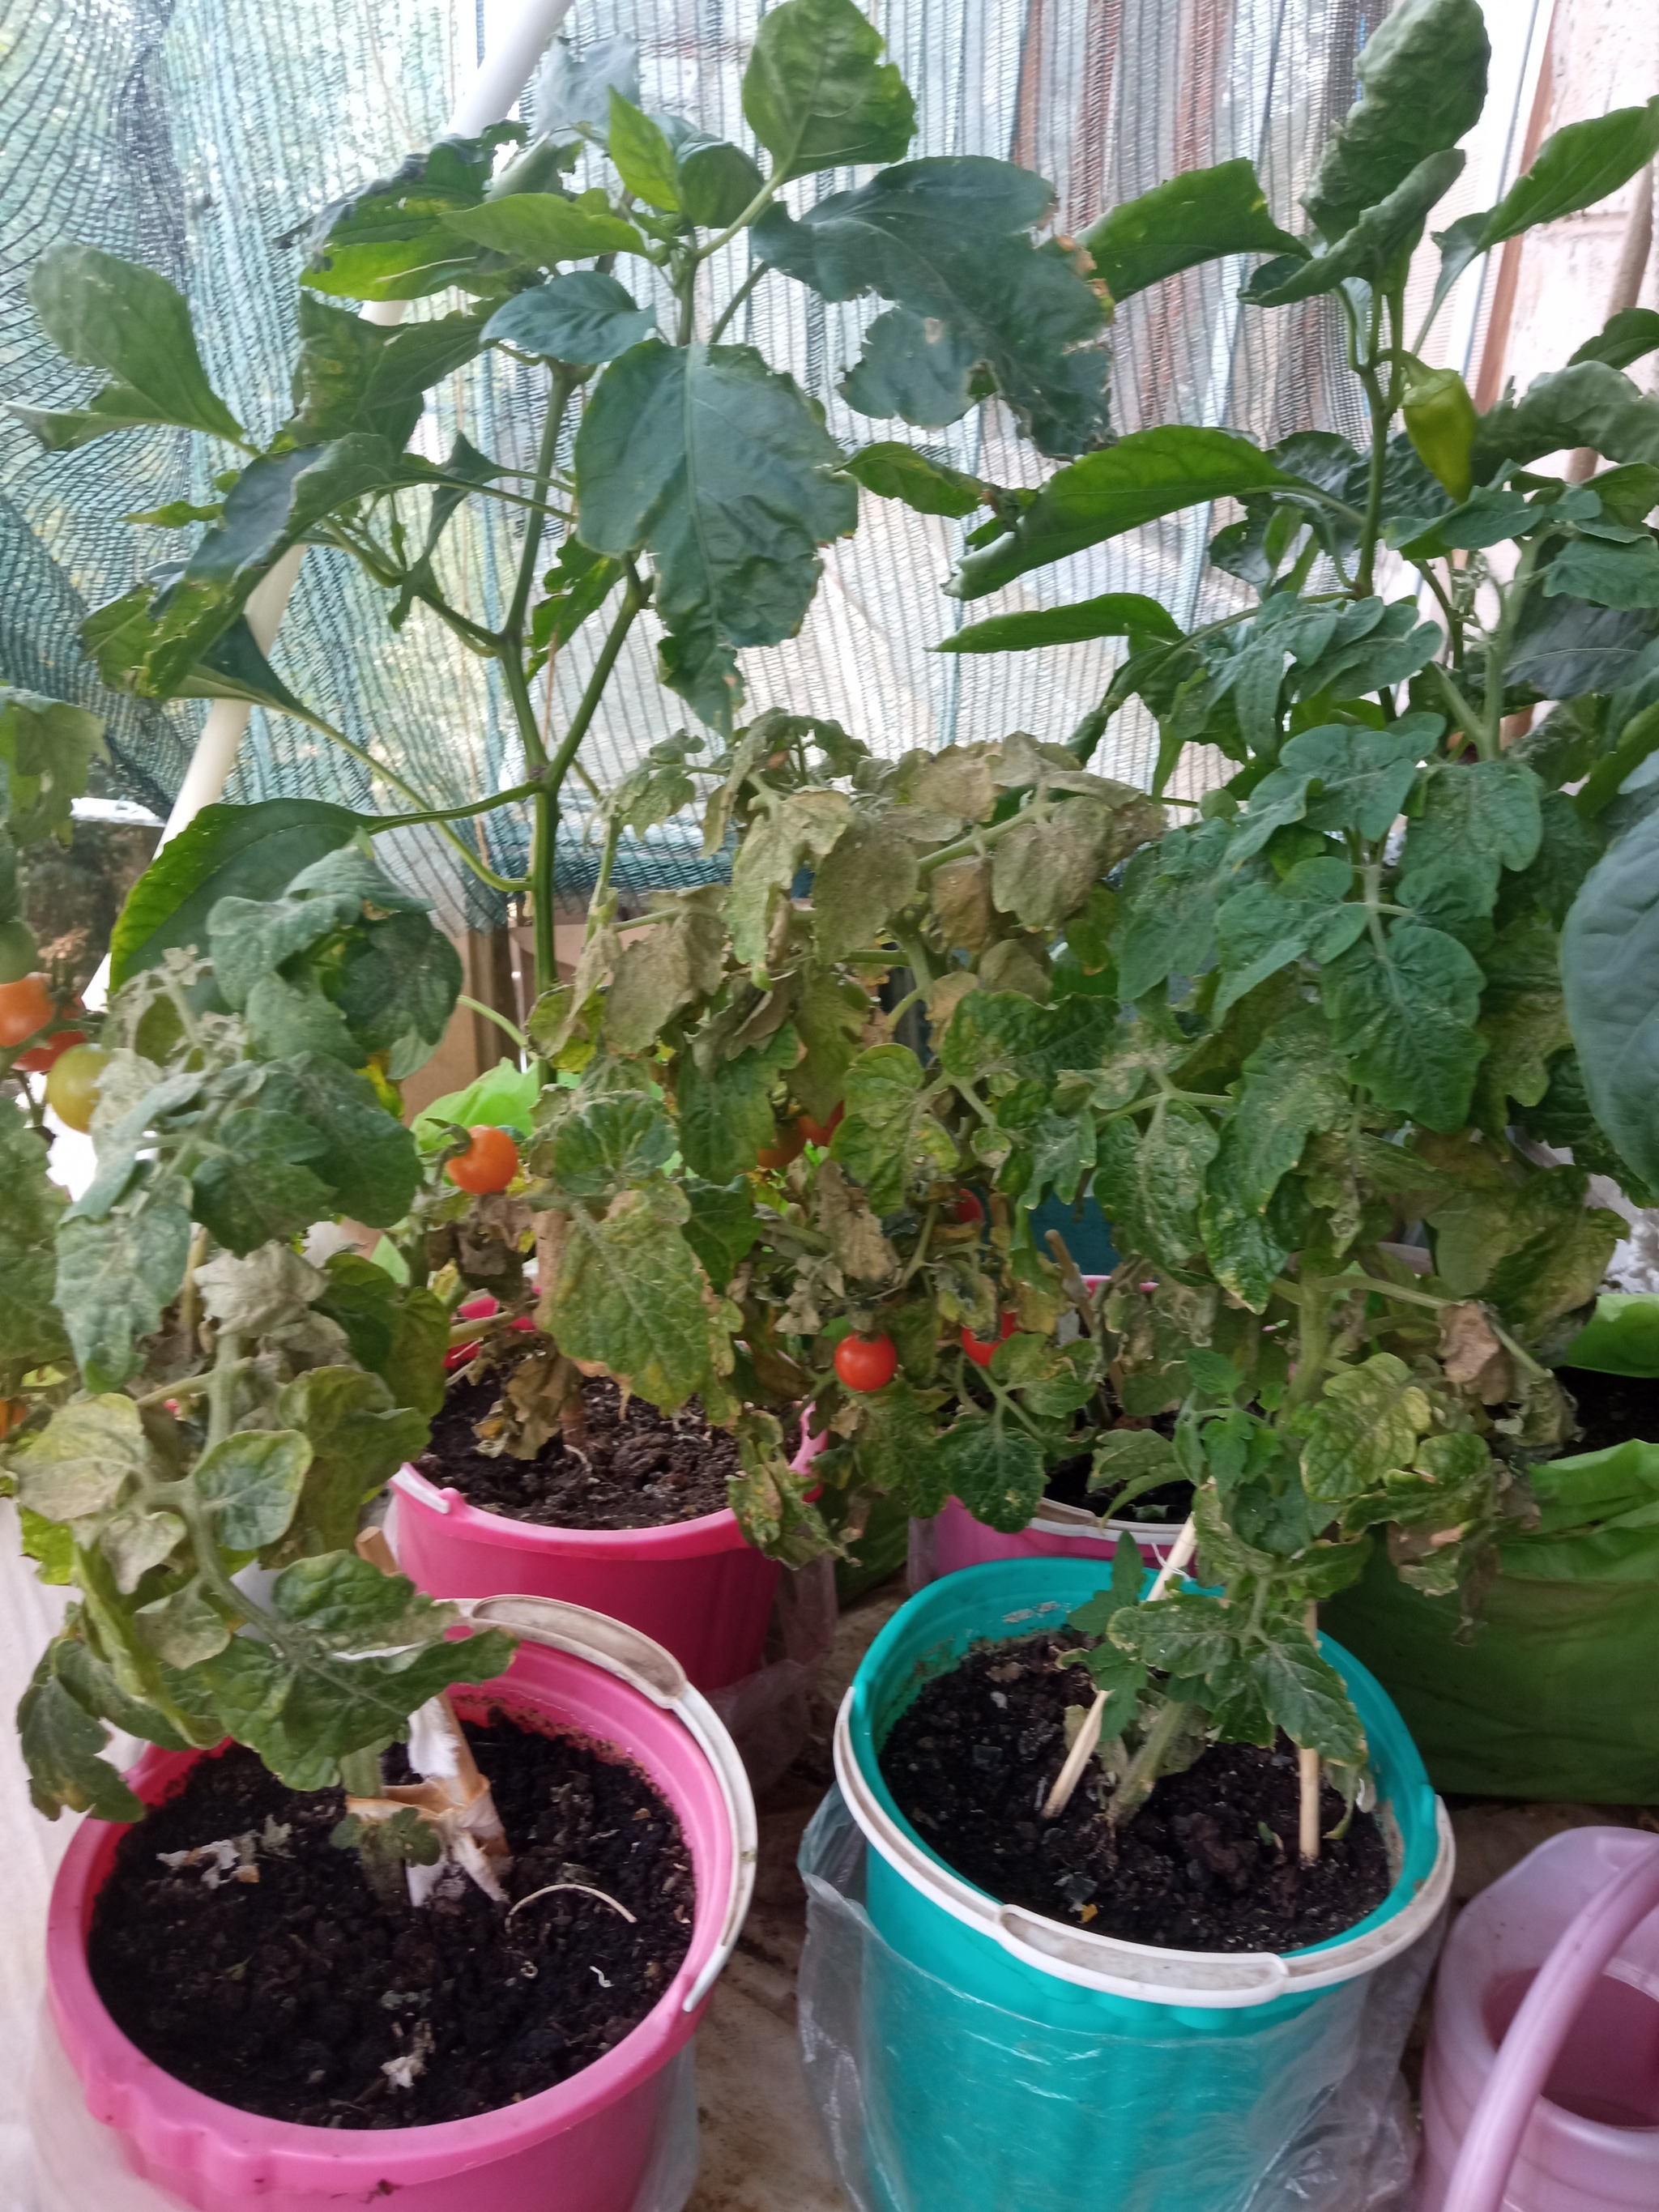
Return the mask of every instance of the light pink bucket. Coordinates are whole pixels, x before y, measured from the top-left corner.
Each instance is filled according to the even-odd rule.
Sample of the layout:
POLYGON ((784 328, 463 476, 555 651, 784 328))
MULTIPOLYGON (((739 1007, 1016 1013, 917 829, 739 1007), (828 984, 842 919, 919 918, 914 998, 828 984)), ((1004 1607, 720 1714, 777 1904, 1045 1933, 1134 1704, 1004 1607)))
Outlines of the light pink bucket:
MULTIPOLYGON (((565 2083, 484 2116, 428 2126, 380 2131, 333 2130, 274 2121, 228 2106, 185 2087, 144 2057, 112 2023, 92 1985, 84 1949, 94 1904, 124 1829, 87 1820, 70 1844, 54 1887, 46 1936, 48 2004, 56 2038, 84 2096, 81 2109, 55 2109, 50 2050, 31 2100, 42 2202, 94 2212, 131 2201, 133 2179, 153 2185, 155 2206, 180 2203, 197 2212, 330 2212, 392 2200, 400 2212, 631 2212, 683 2106, 686 2069, 678 2063, 740 1929, 752 1888, 756 1842, 754 1805, 735 1747, 672 1656, 629 1629, 574 1607, 512 1595, 468 1609, 476 1623, 505 1626, 527 1638, 496 1683, 455 1693, 464 1714, 497 1705, 617 1749, 642 1768, 676 1809, 691 1853, 696 1886, 693 1938, 685 1961, 651 2014, 615 2048, 565 2083), (68 2177, 92 2173, 101 2161, 112 2185, 94 2197, 68 2177), (88 2145, 88 2115, 100 2139, 88 2145)), ((155 1802, 200 1754, 149 1750, 128 1778, 145 1802, 155 1802)))
MULTIPOLYGON (((591 1531, 538 1526, 474 1507, 453 1487, 435 1486, 407 1464, 392 1479, 397 1496, 392 1536, 400 1567, 422 1590, 443 1598, 485 1598, 510 1591, 532 1594, 586 1607, 635 1627, 673 1654, 696 1689, 719 1690, 757 1671, 762 1662, 780 1568, 749 1545, 729 1508, 688 1522, 632 1530, 591 1531)), ((801 1468, 823 1446, 804 1432, 795 1466, 801 1468)))
POLYGON ((1133 1536, 1149 1565, 1161 1565, 1180 1532, 1180 1524, 1102 1522, 1084 1510, 1045 1499, 1027 1527, 1012 1534, 999 1533, 976 1519, 953 1497, 932 1524, 933 1572, 936 1577, 985 1563, 1033 1557, 1097 1558, 1108 1570, 1121 1534, 1133 1536))

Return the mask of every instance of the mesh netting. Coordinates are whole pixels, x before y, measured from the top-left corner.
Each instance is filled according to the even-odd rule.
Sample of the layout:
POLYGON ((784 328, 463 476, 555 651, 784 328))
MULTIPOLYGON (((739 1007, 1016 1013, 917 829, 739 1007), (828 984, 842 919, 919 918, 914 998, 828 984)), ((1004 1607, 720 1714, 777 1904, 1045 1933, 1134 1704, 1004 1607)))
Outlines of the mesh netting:
MULTIPOLYGON (((82 401, 98 380, 56 359, 22 297, 29 264, 58 240, 75 238, 151 264, 187 294, 211 378, 240 418, 266 431, 286 415, 299 247, 278 243, 318 209, 435 136, 488 27, 477 0, 0 0, 0 284, 5 295, 0 397, 56 406, 82 401)), ((1012 157, 1054 181, 1065 231, 1179 171, 1243 155, 1255 159, 1276 214, 1290 218, 1329 125, 1353 96, 1353 61, 1377 0, 879 0, 869 9, 918 100, 917 154, 1012 157)), ((962 620, 1118 589, 1152 592, 1185 621, 1225 611, 1241 589, 1203 563, 1216 516, 1199 509, 1075 557, 965 610, 940 594, 967 526, 866 496, 857 536, 828 549, 820 594, 796 640, 742 656, 749 702, 833 715, 883 753, 1026 730, 1063 738, 1101 696, 1122 645, 1109 639, 1021 655, 939 656, 931 649, 962 620)), ((123 523, 123 514, 209 492, 210 453, 182 433, 143 429, 49 457, 9 418, 0 428, 0 668, 11 680, 91 705, 106 718, 120 783, 163 811, 177 787, 204 709, 135 701, 102 688, 74 640, 81 616, 182 546, 179 534, 123 523)), ((310 551, 271 659, 291 688, 441 804, 458 804, 521 777, 520 744, 492 672, 422 611, 394 638, 376 594, 343 554, 310 551)), ((1361 432, 1328 298, 1267 315, 1238 305, 1239 261, 1194 270, 1126 302, 1114 328, 1117 428, 1171 421, 1229 424, 1269 441, 1302 426, 1361 432)), ((828 305, 775 272, 765 277, 726 335, 756 343, 822 401, 844 446, 901 436, 953 465, 1004 483, 1036 483, 1045 469, 996 405, 940 434, 855 415, 836 389, 883 301, 828 305)), ((639 40, 644 104, 743 141, 738 81, 762 8, 753 0, 576 0, 565 30, 577 47, 623 31, 639 40)), ((458 429, 508 465, 531 466, 544 374, 491 353, 431 393, 416 447, 441 459, 458 429)), ((390 811, 386 788, 302 726, 256 709, 228 795, 240 800, 304 791, 390 811)), ((655 623, 648 617, 633 630, 583 757, 602 787, 684 720, 684 707, 655 681, 655 623)), ((510 592, 520 534, 510 509, 475 501, 446 540, 447 586, 492 626, 510 592)), ((451 925, 489 926, 500 914, 428 831, 399 833, 391 861, 435 898, 451 925)), ((621 856, 622 884, 688 883, 708 872, 690 822, 671 823, 621 856)), ((564 651, 537 699, 556 732, 578 700, 599 641, 596 623, 564 651)), ((1132 781, 1149 772, 1154 734, 1137 706, 1112 724, 1096 764, 1132 781)), ((580 892, 595 859, 577 792, 561 836, 561 890, 580 892)), ((522 872, 527 830, 515 808, 475 831, 497 870, 522 872)), ((745 271, 739 248, 701 301, 704 331, 745 271)), ((854 181, 834 172, 790 188, 797 206, 854 181)))

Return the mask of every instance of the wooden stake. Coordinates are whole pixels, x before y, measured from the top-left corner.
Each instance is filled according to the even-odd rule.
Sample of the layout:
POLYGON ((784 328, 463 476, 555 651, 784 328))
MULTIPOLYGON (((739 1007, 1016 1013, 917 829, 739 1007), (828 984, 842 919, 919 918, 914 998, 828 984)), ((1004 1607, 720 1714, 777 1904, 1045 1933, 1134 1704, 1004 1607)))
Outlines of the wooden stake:
MULTIPOLYGON (((1320 1856, 1320 1813, 1321 1759, 1316 1751, 1298 1747, 1299 1829, 1299 1853, 1304 1865, 1316 1864, 1320 1856)), ((1310 1603, 1304 1622, 1310 1638, 1317 1639, 1317 1607, 1310 1603)))
MULTIPOLYGON (((1042 1819, 1055 1819, 1066 1808, 1098 1743, 1106 1693, 1099 1692, 1042 1808, 1042 1819)), ((1196 1548, 1195 1526, 1190 1516, 1183 1525, 1145 1601, 1152 1602, 1164 1595, 1171 1582, 1180 1578, 1196 1548)))

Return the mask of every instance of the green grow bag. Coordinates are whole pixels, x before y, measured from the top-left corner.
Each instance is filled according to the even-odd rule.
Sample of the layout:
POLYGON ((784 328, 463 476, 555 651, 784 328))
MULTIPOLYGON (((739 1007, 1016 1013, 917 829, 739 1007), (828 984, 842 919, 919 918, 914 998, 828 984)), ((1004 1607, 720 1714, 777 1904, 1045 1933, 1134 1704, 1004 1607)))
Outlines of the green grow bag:
MULTIPOLYGON (((1635 1440, 1536 1466, 1531 1478, 1542 1516, 1537 1531, 1506 1540, 1471 1644, 1458 1642, 1459 1601, 1426 1598, 1401 1582, 1379 1547, 1361 1581, 1322 1608, 1322 1625, 1376 1675, 1401 1711, 1438 1791, 1605 1803, 1659 1802, 1659 1443, 1635 1440)), ((1632 1376, 1659 1373, 1659 1299, 1607 1296, 1562 1364, 1632 1376)))

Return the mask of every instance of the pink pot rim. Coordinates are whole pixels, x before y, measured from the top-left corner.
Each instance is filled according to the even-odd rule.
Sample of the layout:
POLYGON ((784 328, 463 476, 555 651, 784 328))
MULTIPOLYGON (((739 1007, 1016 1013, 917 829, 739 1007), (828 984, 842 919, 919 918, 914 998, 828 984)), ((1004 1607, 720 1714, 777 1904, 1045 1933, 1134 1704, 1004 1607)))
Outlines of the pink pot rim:
MULTIPOLYGON (((149 2156, 178 2170, 197 2170, 255 2196, 273 2186, 349 2194, 386 2182, 390 2170, 418 2161, 423 2180, 448 2179, 556 2136, 596 2116, 665 2064, 695 2033, 710 1992, 687 2010, 687 1998, 721 1947, 727 1905, 719 1881, 698 1882, 691 1945, 664 1995, 622 2042, 562 2084, 473 2118, 401 2129, 346 2130, 270 2119, 198 2092, 145 2057, 114 2023, 97 1992, 88 1965, 83 1921, 89 1918, 94 1886, 105 1876, 123 1825, 87 1818, 69 1845, 52 1889, 46 1928, 47 1992, 54 2024, 94 2118, 137 2138, 149 2156)), ((147 1803, 154 1803, 176 1773, 223 1747, 187 1754, 147 1749, 126 1778, 147 1803)), ((457 1686, 462 1709, 486 1702, 547 1708, 532 1686, 501 1676, 490 1684, 457 1686)), ((566 1731, 635 1756, 625 1741, 567 1723, 566 1731)))
MULTIPOLYGON (((728 1507, 689 1520, 627 1530, 586 1530, 530 1523, 472 1504, 453 1486, 438 1485, 407 1462, 391 1479, 400 1495, 399 1510, 405 1500, 424 1512, 445 1516, 455 1534, 511 1550, 622 1565, 642 1560, 653 1563, 750 1549, 734 1511, 728 1507)), ((799 1473, 825 1447, 825 1437, 811 1437, 804 1408, 801 1442, 791 1468, 799 1473)))

